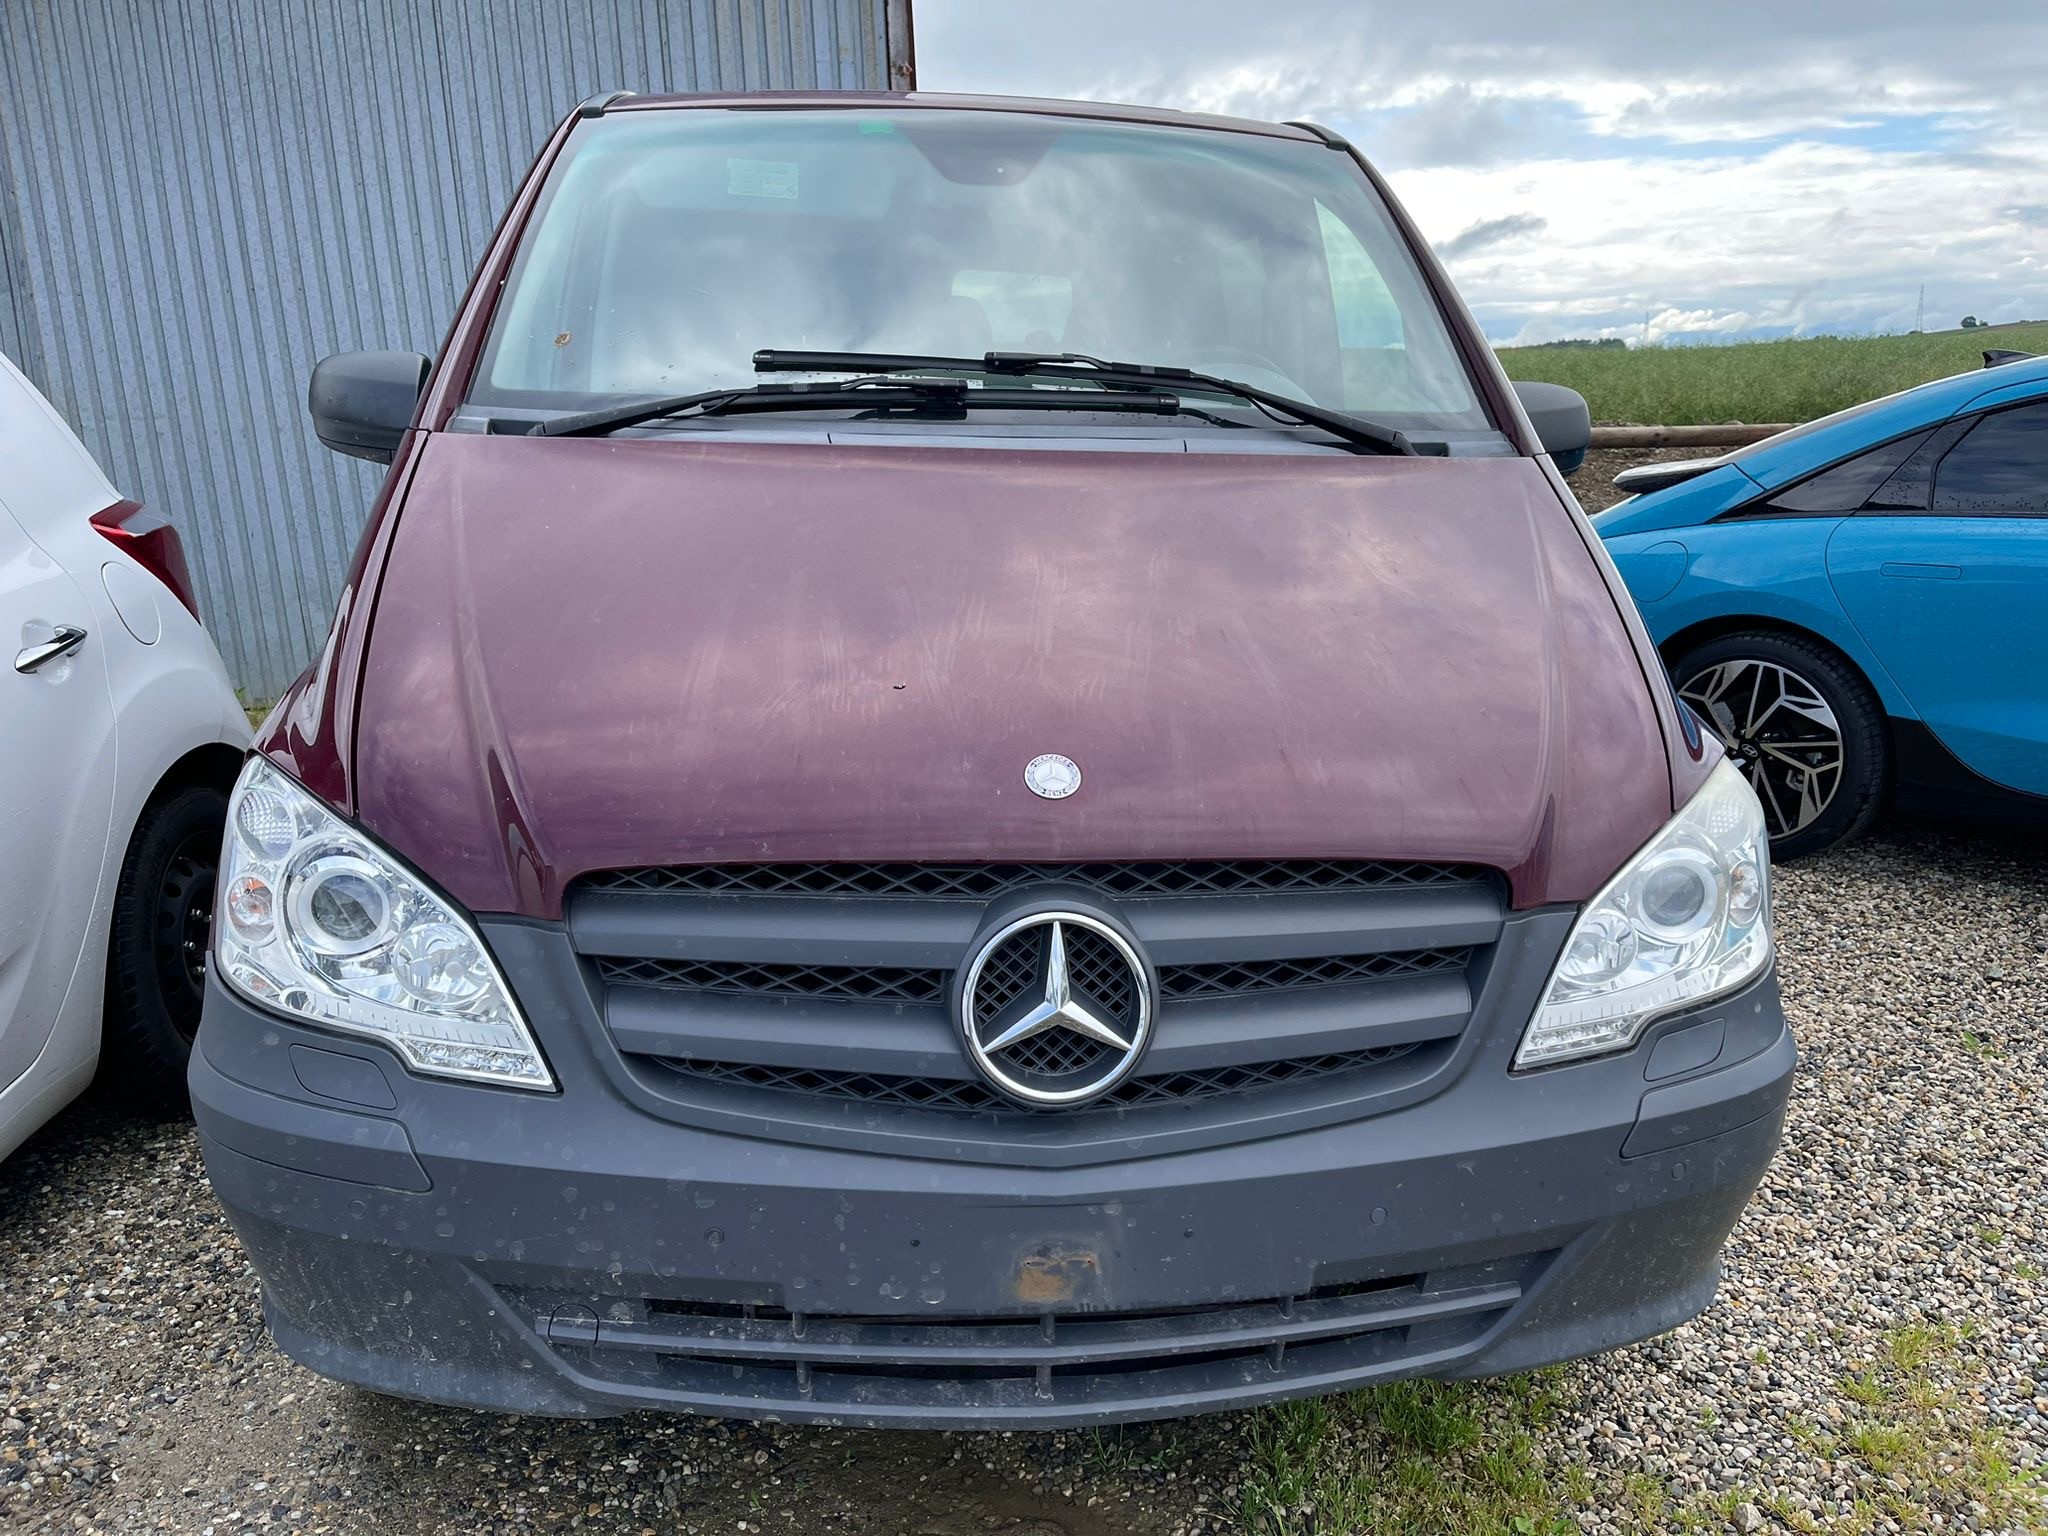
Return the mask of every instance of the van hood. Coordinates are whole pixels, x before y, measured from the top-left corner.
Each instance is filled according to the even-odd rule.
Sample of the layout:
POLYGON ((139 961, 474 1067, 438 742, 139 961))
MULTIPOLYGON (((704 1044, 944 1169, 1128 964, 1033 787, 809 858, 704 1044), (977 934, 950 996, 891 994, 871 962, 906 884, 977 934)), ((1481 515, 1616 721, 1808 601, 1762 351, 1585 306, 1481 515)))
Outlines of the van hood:
POLYGON ((557 917, 567 883, 592 869, 708 862, 921 861, 1350 857, 1478 863, 1508 872, 1517 906, 1586 899, 1673 810, 1665 725, 1603 567, 1535 461, 708 442, 686 438, 538 439, 432 434, 421 445, 375 594, 355 720, 354 809, 363 824, 472 910, 557 917), (1026 788, 1025 764, 1049 752, 1080 765, 1079 791, 1051 801, 1026 788))

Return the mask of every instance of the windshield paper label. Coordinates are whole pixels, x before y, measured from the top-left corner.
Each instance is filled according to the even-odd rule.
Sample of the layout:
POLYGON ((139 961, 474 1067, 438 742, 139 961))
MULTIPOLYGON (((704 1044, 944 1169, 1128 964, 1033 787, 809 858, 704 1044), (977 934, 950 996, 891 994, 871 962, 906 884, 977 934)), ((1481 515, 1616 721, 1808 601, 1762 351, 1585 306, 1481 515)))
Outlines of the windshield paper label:
POLYGON ((731 195, 795 200, 798 196, 798 164, 789 162, 774 162, 748 159, 728 158, 728 191, 731 195))

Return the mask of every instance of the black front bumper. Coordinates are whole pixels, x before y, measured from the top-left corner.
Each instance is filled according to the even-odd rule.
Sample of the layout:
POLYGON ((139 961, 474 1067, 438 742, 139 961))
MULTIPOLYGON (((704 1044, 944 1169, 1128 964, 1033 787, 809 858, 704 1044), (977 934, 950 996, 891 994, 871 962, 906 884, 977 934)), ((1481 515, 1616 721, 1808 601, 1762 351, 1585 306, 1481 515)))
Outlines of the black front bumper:
POLYGON ((1777 1147, 1795 1054, 1771 976, 1739 995, 1656 1026, 1631 1053, 1518 1077, 1507 1069, 1520 1024, 1489 1030, 1440 1092, 1374 1115, 1186 1150, 1048 1168, 890 1153, 661 1120, 628 1103, 564 1021, 534 1021, 563 1087, 547 1096, 416 1079, 376 1044, 299 1029, 212 986, 190 1081, 210 1174, 263 1281, 270 1324, 285 1352, 321 1373, 398 1395, 511 1411, 592 1416, 653 1407, 722 1415, 933 1427, 1054 1427, 1181 1414, 1335 1390, 1399 1376, 1469 1377, 1514 1371, 1609 1348, 1675 1327, 1712 1299, 1722 1242, 1777 1147))

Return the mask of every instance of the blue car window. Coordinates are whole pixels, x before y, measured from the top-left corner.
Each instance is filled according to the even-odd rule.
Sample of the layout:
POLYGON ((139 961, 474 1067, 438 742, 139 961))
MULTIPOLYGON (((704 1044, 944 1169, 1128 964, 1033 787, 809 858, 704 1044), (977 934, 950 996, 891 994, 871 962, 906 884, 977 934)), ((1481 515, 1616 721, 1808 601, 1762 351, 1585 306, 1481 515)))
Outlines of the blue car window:
POLYGON ((1941 460, 1935 472, 1931 510, 1943 514, 1990 516, 2048 516, 2048 400, 1984 415, 1941 460))
POLYGON ((1861 510, 1927 440, 1931 431, 1921 431, 1879 446, 1785 488, 1752 512, 1805 515, 1843 515, 1861 510))
POLYGON ((1946 423, 1925 436, 1889 479, 1870 494, 1864 510, 1897 513, 1924 513, 1930 507, 1934 472, 1943 457, 1970 429, 1972 421, 1967 419, 1946 423))

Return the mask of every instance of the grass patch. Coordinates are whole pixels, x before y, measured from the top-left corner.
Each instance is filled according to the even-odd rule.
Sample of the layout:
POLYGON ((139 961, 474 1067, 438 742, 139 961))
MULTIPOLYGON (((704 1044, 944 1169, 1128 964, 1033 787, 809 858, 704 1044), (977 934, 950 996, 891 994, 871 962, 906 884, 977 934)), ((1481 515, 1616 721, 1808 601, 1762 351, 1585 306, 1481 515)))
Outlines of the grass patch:
POLYGON ((2048 322, 1974 330, 1885 337, 1821 337, 1717 346, 1657 346, 1633 349, 1564 347, 1503 349, 1499 355, 1511 379, 1565 384, 1586 396, 1595 420, 1671 425, 1727 422, 1800 422, 1949 375, 1981 367, 1981 354, 1987 347, 2048 353, 2048 322))
POLYGON ((1546 1373, 1479 1384, 1398 1382, 1348 1396, 1280 1405, 1255 1415, 1248 1438, 1251 1464, 1243 1488, 1243 1524, 1257 1536, 1293 1536, 1379 1530, 1458 1536, 1546 1536, 1576 1530, 1569 1510, 1592 1496, 1583 1468, 1551 1470, 1542 1465, 1531 1432, 1554 1416, 1553 1376, 1546 1373))
POLYGON ((1840 1434, 1839 1447, 1892 1485, 1883 1496, 1886 1516, 1909 1530, 1929 1529, 1938 1513, 1977 1503, 1990 1513, 1989 1528, 2040 1529, 2048 1519, 2048 1491, 2038 1479, 2013 1467, 1998 1431, 1967 1423, 1947 1382, 1968 1366, 1959 1349, 1969 1331, 1955 1326, 1917 1323, 1896 1328, 1886 1335, 1877 1358, 1842 1384, 1845 1395, 1861 1409, 1840 1434))
POLYGON ((1906 1465, 1914 1450, 1913 1433, 1900 1425, 1866 1420, 1853 1425, 1844 1437, 1843 1444, 1881 1476, 1888 1476, 1906 1465))
POLYGON ((1785 1422, 1786 1432, 1795 1443, 1813 1454, 1824 1457, 1833 1457, 1838 1441, 1813 1421, 1801 1415, 1794 1414, 1788 1416, 1785 1422))
POLYGON ((1186 1447, 1177 1429, 1170 1425, 1137 1424, 1089 1430, 1083 1456, 1092 1471, 1105 1475, 1124 1478, 1148 1472, 1161 1474, 1176 1471, 1186 1459, 1186 1447))
POLYGON ((1724 1536, 1742 1503, 1755 1504, 1779 1527, 1795 1531, 1931 1530, 1968 1512, 1974 1528, 2048 1531, 2048 1486, 2010 1460, 2002 1434, 1972 1421, 1973 1405, 1950 1388, 1976 1364, 1964 1349, 1970 1328, 1917 1322, 1893 1330, 1841 1389, 1850 1409, 1835 1431, 1794 1413, 1785 1423, 1792 1440, 1862 1485, 1853 1508, 1816 1515, 1794 1505, 1786 1489, 1739 1487, 1692 1494, 1638 1469, 1601 1477, 1576 1450, 1547 1458, 1538 1447, 1564 1404, 1562 1370, 1473 1384, 1398 1382, 1353 1395, 1280 1405, 1246 1417, 1241 1523, 1250 1536, 1335 1536, 1381 1531, 1406 1536, 1562 1536, 1592 1511, 1627 1532, 1724 1536))
POLYGON ((1877 1407, 1886 1400, 1886 1390, 1875 1369, 1845 1379, 1843 1383, 1844 1394, 1853 1402, 1866 1407, 1877 1407))

